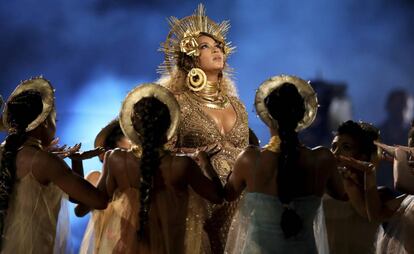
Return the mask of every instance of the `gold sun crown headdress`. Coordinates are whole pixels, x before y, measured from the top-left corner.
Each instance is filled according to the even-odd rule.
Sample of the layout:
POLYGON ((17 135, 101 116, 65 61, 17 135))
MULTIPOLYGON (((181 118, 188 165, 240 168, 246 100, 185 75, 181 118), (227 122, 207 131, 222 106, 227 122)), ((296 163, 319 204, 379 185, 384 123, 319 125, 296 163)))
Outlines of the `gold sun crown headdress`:
POLYGON ((165 55, 164 63, 160 66, 158 71, 162 74, 171 74, 173 67, 177 65, 179 58, 182 53, 192 57, 197 57, 199 54, 197 39, 203 33, 212 36, 217 41, 223 44, 224 55, 227 57, 234 51, 235 47, 231 46, 231 42, 226 42, 226 37, 228 30, 230 27, 229 21, 224 21, 218 24, 205 15, 205 9, 203 5, 199 4, 193 15, 179 19, 175 17, 170 17, 168 21, 171 28, 166 40, 160 49, 165 55))

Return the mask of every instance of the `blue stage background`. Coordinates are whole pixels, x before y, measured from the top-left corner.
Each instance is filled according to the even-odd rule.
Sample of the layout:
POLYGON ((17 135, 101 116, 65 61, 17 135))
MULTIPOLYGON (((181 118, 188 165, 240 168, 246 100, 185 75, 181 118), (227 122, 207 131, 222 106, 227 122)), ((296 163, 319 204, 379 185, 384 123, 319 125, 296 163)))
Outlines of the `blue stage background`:
MULTIPOLYGON (((143 82, 150 82, 159 78, 156 69, 163 59, 162 53, 157 50, 169 31, 165 17, 172 16, 183 17, 191 14, 197 5, 198 1, 178 1, 156 0, 152 1, 124 0, 55 1, 16 0, 12 1, 1 1, 0 6, 0 93, 5 99, 20 81, 41 74, 52 82, 56 90, 58 117, 58 135, 62 143, 71 144, 81 142, 84 149, 92 149, 95 136, 104 125, 118 114, 122 99, 130 89, 143 82)), ((232 27, 228 37, 237 48, 237 52, 229 59, 229 63, 235 70, 235 79, 241 99, 246 104, 249 114, 250 125, 262 140, 268 140, 267 130, 253 112, 254 91, 260 83, 271 76, 279 74, 294 74, 306 79, 323 79, 329 81, 347 83, 349 96, 352 100, 354 118, 376 123, 384 120, 384 102, 389 90, 396 88, 404 88, 414 94, 414 1, 360 0, 337 1, 327 0, 299 1, 251 1, 247 0, 231 1, 212 0, 205 3, 208 16, 217 21, 230 19, 232 27)), ((73 245, 77 251, 88 218, 79 219, 71 215, 73 245)), ((85 162, 86 171, 100 168, 100 162, 96 159, 85 162)))

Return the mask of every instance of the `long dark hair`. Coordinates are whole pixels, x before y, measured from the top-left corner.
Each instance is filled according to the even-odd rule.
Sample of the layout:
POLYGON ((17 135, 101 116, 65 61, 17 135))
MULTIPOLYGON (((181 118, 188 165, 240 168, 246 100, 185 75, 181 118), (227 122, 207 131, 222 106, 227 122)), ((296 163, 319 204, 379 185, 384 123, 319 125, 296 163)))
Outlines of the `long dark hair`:
POLYGON ((304 101, 297 89, 292 83, 285 83, 273 91, 266 97, 265 102, 271 116, 278 122, 279 128, 279 136, 281 140, 280 152, 278 164, 278 173, 277 177, 278 193, 279 198, 285 208, 282 215, 281 222, 281 227, 286 238, 289 238, 296 235, 302 229, 302 220, 289 205, 295 196, 298 181, 304 181, 303 171, 297 169, 296 163, 299 155, 298 149, 300 145, 297 132, 295 130, 299 121, 303 119, 305 111, 304 101), (297 184, 290 184, 294 178, 297 184))
MULTIPOLYGON (((9 128, 9 134, 6 138, 3 149, 1 158, 0 173, 0 232, 3 233, 5 216, 6 218, 9 202, 9 198, 12 192, 16 175, 16 157, 18 149, 23 145, 27 138, 25 130, 30 123, 42 112, 43 106, 40 93, 28 90, 30 91, 23 92, 15 97, 7 103, 7 116, 9 128)), ((0 244, 1 246, 2 239, 1 237, 0 244)))
POLYGON ((150 208, 153 184, 153 177, 161 162, 160 153, 160 149, 167 141, 166 134, 171 122, 168 107, 156 98, 151 97, 142 99, 134 105, 134 114, 133 118, 134 128, 141 135, 142 155, 140 169, 141 174, 139 190, 140 194, 139 229, 138 234, 141 239, 144 235, 145 227, 148 220, 150 208))

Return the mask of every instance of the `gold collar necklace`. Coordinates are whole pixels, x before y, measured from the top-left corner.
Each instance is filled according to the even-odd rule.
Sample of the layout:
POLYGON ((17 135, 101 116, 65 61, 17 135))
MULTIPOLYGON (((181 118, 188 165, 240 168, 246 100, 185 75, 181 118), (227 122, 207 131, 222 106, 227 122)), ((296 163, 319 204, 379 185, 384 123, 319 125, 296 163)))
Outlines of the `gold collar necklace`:
POLYGON ((43 150, 42 141, 39 139, 32 137, 28 137, 26 141, 23 143, 22 147, 26 146, 30 146, 38 148, 42 150, 43 150))
POLYGON ((208 81, 204 87, 201 91, 194 92, 194 91, 190 92, 190 93, 194 99, 204 106, 209 108, 218 109, 223 109, 227 107, 229 103, 229 101, 227 97, 222 95, 221 93, 220 86, 220 82, 213 83, 208 81))

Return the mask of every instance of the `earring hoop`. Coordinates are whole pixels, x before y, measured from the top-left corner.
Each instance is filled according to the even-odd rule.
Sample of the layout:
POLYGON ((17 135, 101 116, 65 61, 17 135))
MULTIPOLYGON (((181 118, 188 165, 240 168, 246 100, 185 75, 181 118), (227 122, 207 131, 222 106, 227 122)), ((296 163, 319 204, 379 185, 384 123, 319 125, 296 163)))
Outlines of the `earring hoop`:
POLYGON ((200 91, 204 88, 207 83, 207 77, 203 70, 199 68, 193 68, 188 72, 187 77, 187 87, 192 91, 196 91, 194 92, 200 91))

